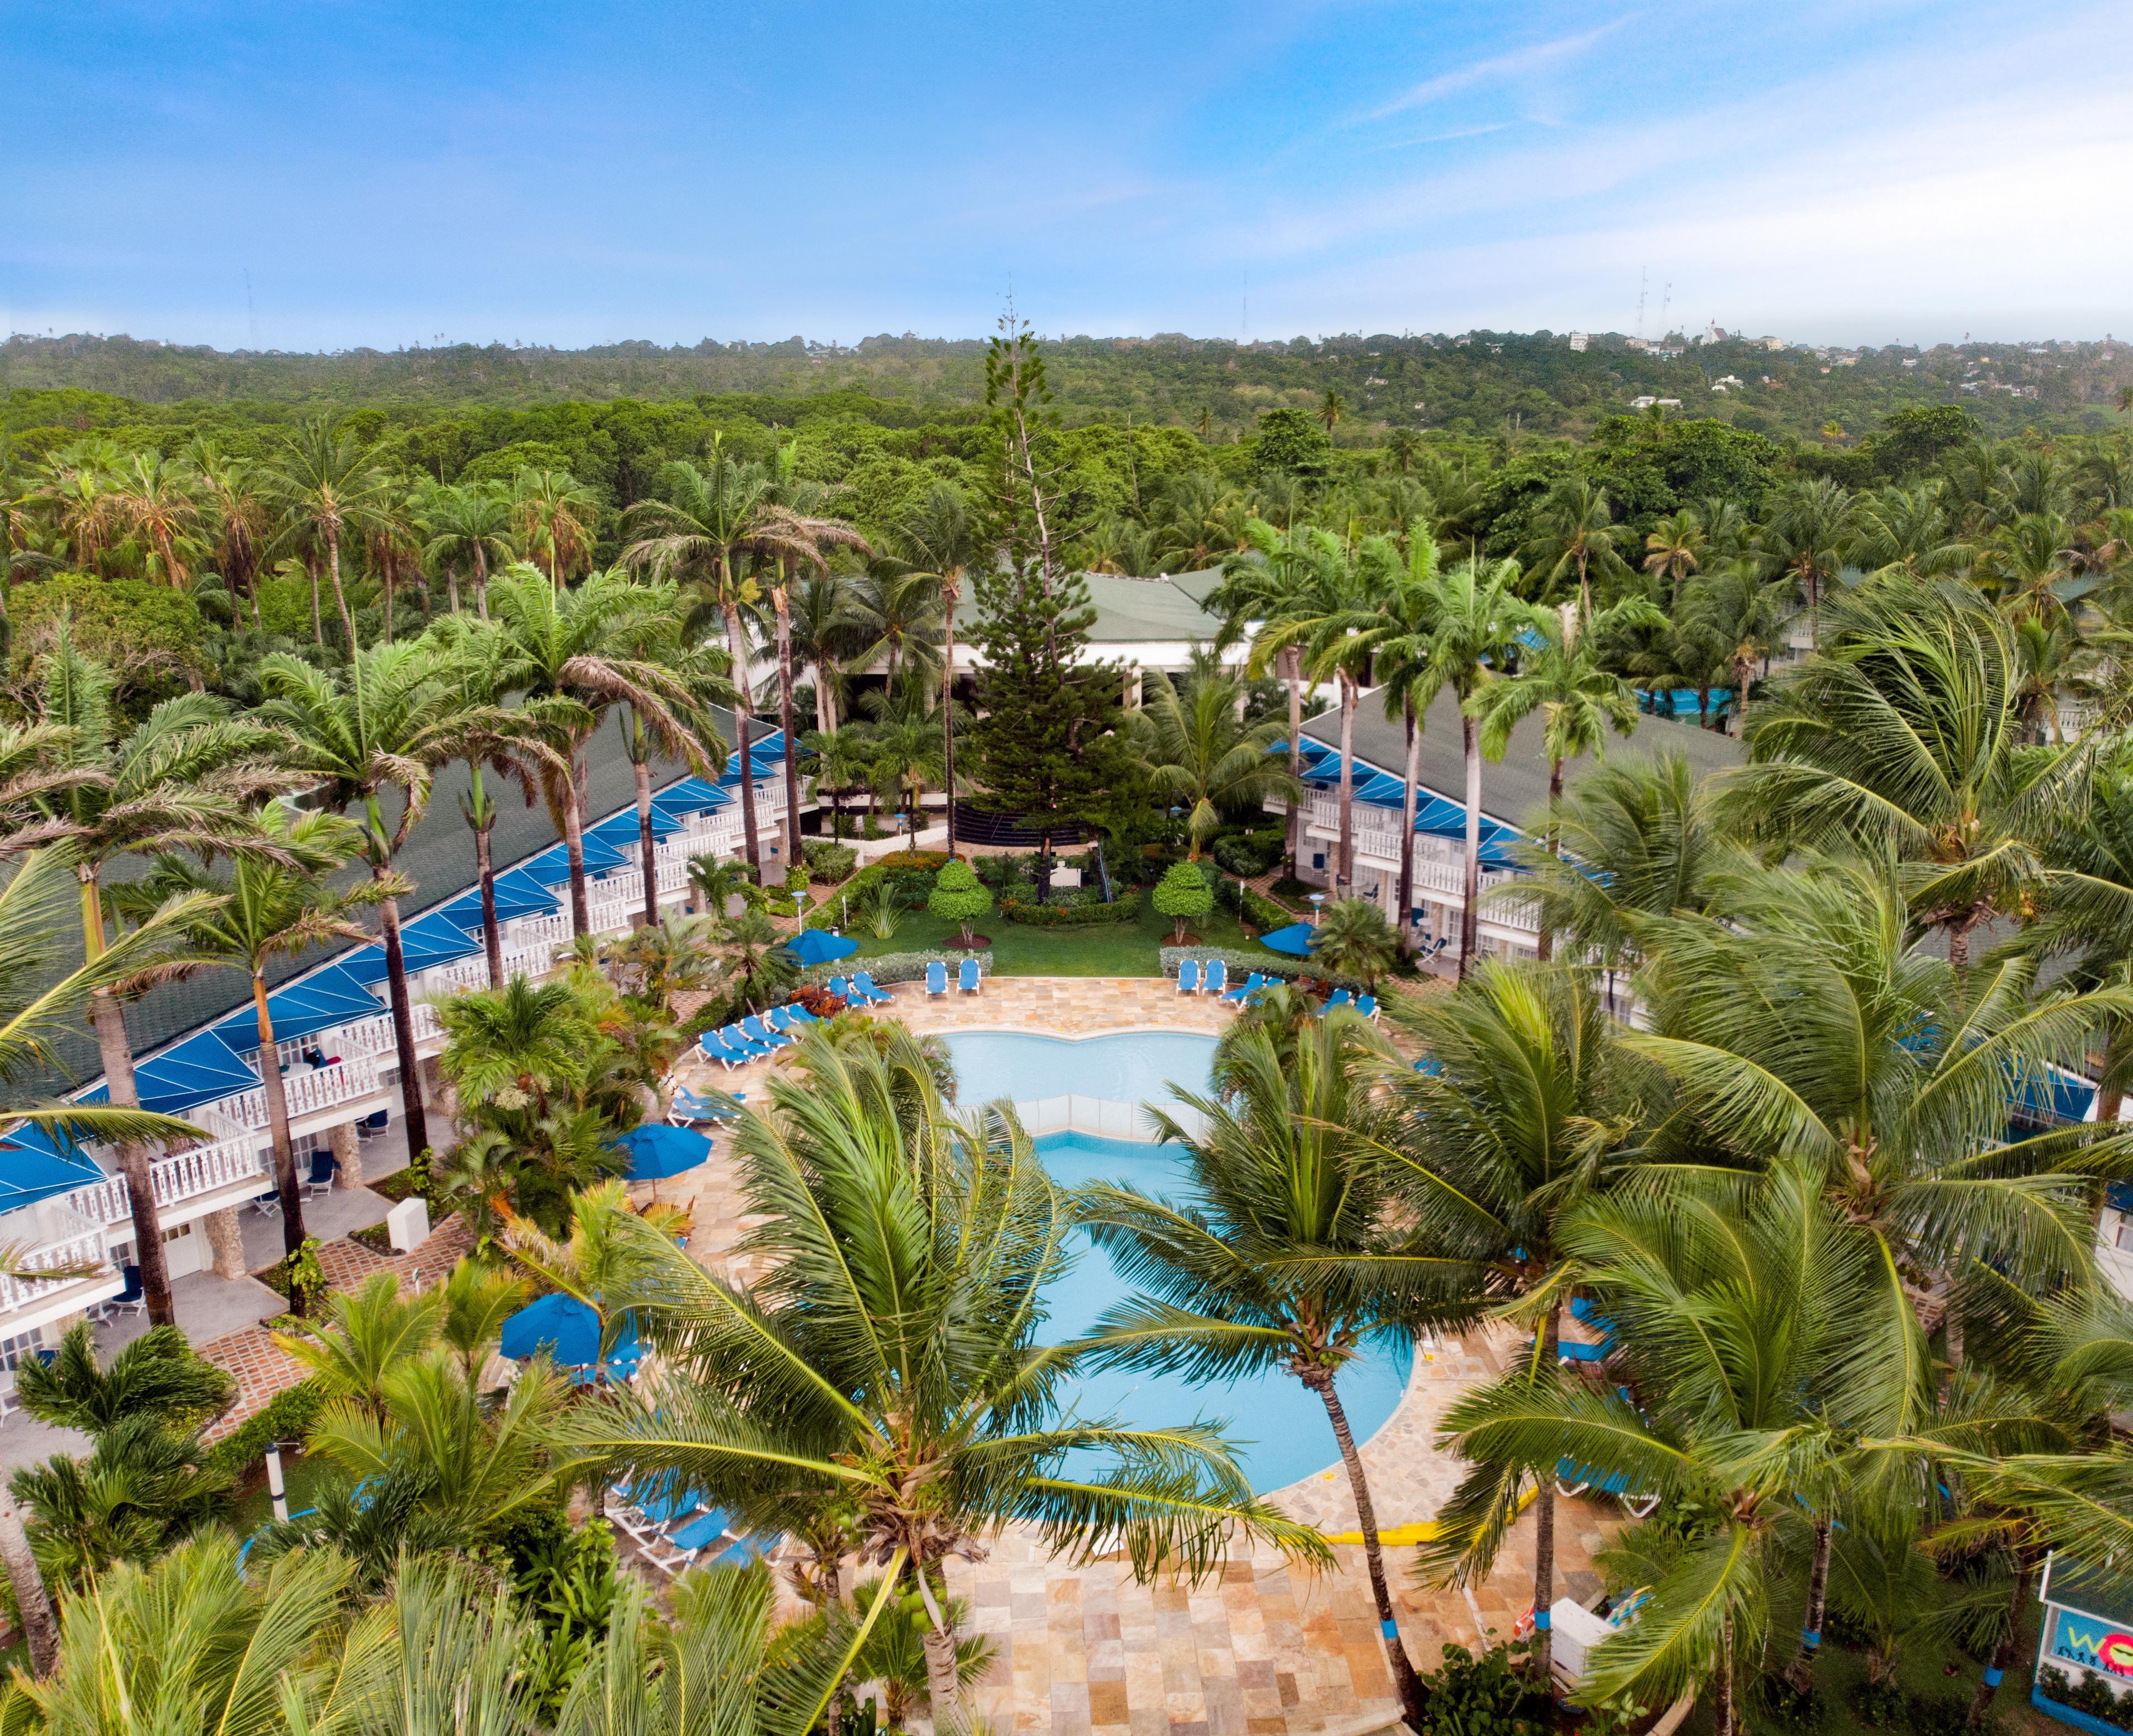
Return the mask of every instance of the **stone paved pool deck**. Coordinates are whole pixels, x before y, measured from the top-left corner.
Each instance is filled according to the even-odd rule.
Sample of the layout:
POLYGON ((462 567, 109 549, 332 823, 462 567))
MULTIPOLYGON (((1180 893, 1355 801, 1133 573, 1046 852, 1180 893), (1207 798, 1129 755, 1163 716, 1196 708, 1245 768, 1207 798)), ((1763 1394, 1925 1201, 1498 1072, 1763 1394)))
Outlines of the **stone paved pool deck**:
MULTIPOLYGON (((1336 1570, 1322 1574, 1293 1568, 1271 1551, 1235 1560, 1202 1584, 1137 1584, 1122 1559, 1076 1565, 1050 1557, 1036 1534, 1018 1527, 994 1538, 985 1561, 948 1563, 950 1589, 970 1603, 970 1627, 994 1641, 997 1659, 975 1692, 975 1709, 994 1729, 1078 1736, 1362 1736, 1394 1724, 1397 1712, 1359 1544, 1336 1541, 1358 1523, 1345 1475, 1336 1465, 1269 1497, 1336 1540, 1336 1570)), ((928 998, 917 984, 892 986, 893 1005, 879 1010, 922 1033, 993 1028, 1074 1037, 1137 1029, 1221 1033, 1235 1013, 1204 996, 1182 996, 1163 979, 988 978, 981 996, 928 998)), ((1508 1337, 1476 1333, 1422 1347, 1399 1406, 1361 1449, 1381 1531, 1392 1536, 1433 1517, 1459 1473, 1432 1445, 1438 1417, 1463 1389, 1498 1372, 1508 1337)), ((1412 1542, 1389 1543, 1385 1551, 1402 1638, 1418 1669, 1435 1667, 1442 1647, 1504 1637, 1531 1603, 1533 1522, 1529 1514, 1515 1526, 1488 1581, 1467 1591, 1427 1590, 1413 1584, 1412 1542)), ((660 1185, 659 1197, 691 1210, 691 1255, 743 1282, 756 1275, 730 1252, 750 1225, 735 1192, 729 1135, 720 1135, 705 1165, 660 1185)), ((1600 1588, 1591 1559, 1620 1521, 1612 1505, 1572 1500, 1557 1503, 1557 1594, 1587 1598, 1600 1588)), ((759 1104, 778 1058, 729 1072, 698 1059, 680 1069, 684 1083, 743 1092, 759 1104)))

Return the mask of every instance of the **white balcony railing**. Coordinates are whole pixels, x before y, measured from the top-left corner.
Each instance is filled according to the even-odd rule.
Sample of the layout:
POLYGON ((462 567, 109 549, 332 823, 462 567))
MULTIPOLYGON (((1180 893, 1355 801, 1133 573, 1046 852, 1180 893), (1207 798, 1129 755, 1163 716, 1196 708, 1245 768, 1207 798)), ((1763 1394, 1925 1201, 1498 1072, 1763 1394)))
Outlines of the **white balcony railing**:
MULTIPOLYGON (((254 1136, 219 1140, 157 1160, 151 1165, 152 1189, 156 1207, 166 1209, 242 1182, 254 1182, 270 1173, 270 1153, 254 1136)), ((64 1195, 67 1207, 96 1224, 109 1226, 125 1222, 131 1216, 130 1190, 123 1173, 64 1195)))
MULTIPOLYGON (((374 1093, 381 1088, 379 1058, 368 1055, 346 1057, 338 1064, 304 1074, 287 1076, 282 1082, 288 1114, 291 1120, 374 1093)), ((270 1125, 263 1087, 217 1101, 212 1107, 243 1128, 255 1131, 266 1131, 270 1125)))
MULTIPOLYGON (((0 1220, 0 1230, 7 1229, 18 1215, 36 1218, 36 1245, 21 1247, 17 1258, 24 1268, 47 1270, 70 1266, 99 1267, 99 1275, 109 1275, 110 1270, 101 1227, 56 1207, 56 1202, 46 1201, 22 1214, 11 1213, 0 1220)), ((85 1281, 78 1274, 43 1280, 25 1275, 0 1275, 0 1315, 33 1305, 69 1285, 85 1281)))

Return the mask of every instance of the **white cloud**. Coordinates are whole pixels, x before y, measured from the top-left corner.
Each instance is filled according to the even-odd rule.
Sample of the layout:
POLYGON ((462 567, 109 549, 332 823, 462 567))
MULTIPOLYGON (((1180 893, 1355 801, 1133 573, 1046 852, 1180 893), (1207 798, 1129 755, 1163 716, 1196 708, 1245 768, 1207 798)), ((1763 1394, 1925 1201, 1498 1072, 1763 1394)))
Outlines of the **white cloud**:
POLYGON ((1534 73, 1551 70, 1602 41, 1630 21, 1629 14, 1593 29, 1492 56, 1423 80, 1393 100, 1368 112, 1361 118, 1370 122, 1437 102, 1442 99, 1483 84, 1512 81, 1534 73))

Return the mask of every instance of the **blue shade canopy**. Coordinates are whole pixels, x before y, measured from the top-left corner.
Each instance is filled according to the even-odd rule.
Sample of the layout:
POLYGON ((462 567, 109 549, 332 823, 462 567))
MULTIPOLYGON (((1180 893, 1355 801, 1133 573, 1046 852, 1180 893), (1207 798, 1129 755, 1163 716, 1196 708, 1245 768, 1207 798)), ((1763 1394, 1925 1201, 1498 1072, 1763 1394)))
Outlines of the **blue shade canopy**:
POLYGON ((731 805, 734 799, 730 792, 708 780, 691 776, 652 796, 653 807, 679 813, 716 810, 731 805))
POLYGON ((379 943, 371 943, 343 955, 337 962, 337 967, 355 981, 366 986, 385 982, 388 973, 383 947, 379 943))
POLYGON ((410 973, 469 956, 482 950, 480 942, 439 910, 434 910, 402 928, 401 938, 405 967, 410 973))
POLYGON ((804 931, 787 944, 787 949, 804 965, 811 966, 846 957, 858 950, 858 943, 850 938, 832 935, 828 930, 816 928, 804 931))
MULTIPOLYGON (((267 1005, 277 1041, 296 1039, 377 1016, 382 1010, 379 1001, 351 974, 338 965, 270 995, 267 1005)), ((239 1052, 252 1053, 259 1047, 256 1010, 248 1006, 213 1027, 215 1034, 239 1052)))
POLYGON ((1312 924, 1299 923, 1280 928, 1259 937, 1261 944, 1278 952, 1297 957, 1308 956, 1313 943, 1315 931, 1312 924))
MULTIPOLYGON (((494 878, 494 885, 498 922, 552 913, 557 907, 556 896, 521 868, 513 868, 494 878)), ((481 921, 480 893, 478 885, 443 907, 442 914, 456 925, 471 932, 479 931, 481 921)))
MULTIPOLYGON (((569 874, 566 845, 559 842, 522 865, 519 870, 542 886, 556 886, 567 883, 569 874)), ((588 874, 598 874, 624 865, 628 859, 623 851, 607 842, 588 836, 583 841, 584 863, 588 874)))
POLYGON ((1355 799, 1372 805, 1397 809, 1404 806, 1406 786, 1404 780, 1384 773, 1375 773, 1360 784, 1353 793, 1355 799))
POLYGON ((104 1179, 104 1172, 63 1132, 56 1133, 23 1122, 0 1137, 0 1211, 14 1209, 104 1179))
POLYGON ((625 1155, 628 1174, 633 1179, 656 1180, 676 1174, 701 1165, 709 1157, 712 1145, 709 1137, 691 1129, 648 1122, 614 1140, 614 1147, 625 1155))
MULTIPOLYGON (((176 1115, 196 1106, 261 1087, 261 1078, 222 1037, 212 1030, 198 1034, 160 1055, 139 1063, 134 1072, 140 1107, 152 1112, 176 1115)), ((81 1100, 100 1103, 108 1102, 108 1087, 99 1085, 81 1100)))
MULTIPOLYGON (((621 849, 633 850, 639 843, 638 817, 633 808, 627 809, 586 830, 585 836, 589 839, 596 838, 621 849)), ((651 808, 650 821, 655 840, 662 839, 686 828, 681 820, 655 805, 651 808)))

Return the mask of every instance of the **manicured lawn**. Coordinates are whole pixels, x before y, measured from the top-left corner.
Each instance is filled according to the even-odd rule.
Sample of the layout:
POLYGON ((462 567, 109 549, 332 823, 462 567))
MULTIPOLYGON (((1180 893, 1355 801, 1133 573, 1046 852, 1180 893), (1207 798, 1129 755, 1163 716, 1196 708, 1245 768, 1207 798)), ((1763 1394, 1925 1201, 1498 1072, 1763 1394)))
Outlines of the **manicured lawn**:
MULTIPOLYGON (((288 1506, 292 1515, 314 1507, 319 1489, 340 1479, 342 1474, 323 1459, 313 1461, 302 1454, 285 1452, 283 1460, 288 1506)), ((272 1520, 272 1499, 262 1477, 257 1488, 236 1498, 224 1521, 240 1540, 272 1520)))
MULTIPOLYGON (((1160 974, 1158 948, 1169 942, 1173 924, 1144 903, 1137 923, 1045 928, 1008 923, 996 913, 973 924, 976 933, 991 937, 994 972, 1006 975, 1129 976, 1160 974)), ((888 953, 940 949, 960 934, 959 928, 919 910, 905 913, 893 938, 883 941, 857 926, 845 931, 859 943, 861 958, 888 953)), ((1250 950, 1255 947, 1234 919, 1219 911, 1197 921, 1191 929, 1210 946, 1250 950)))

